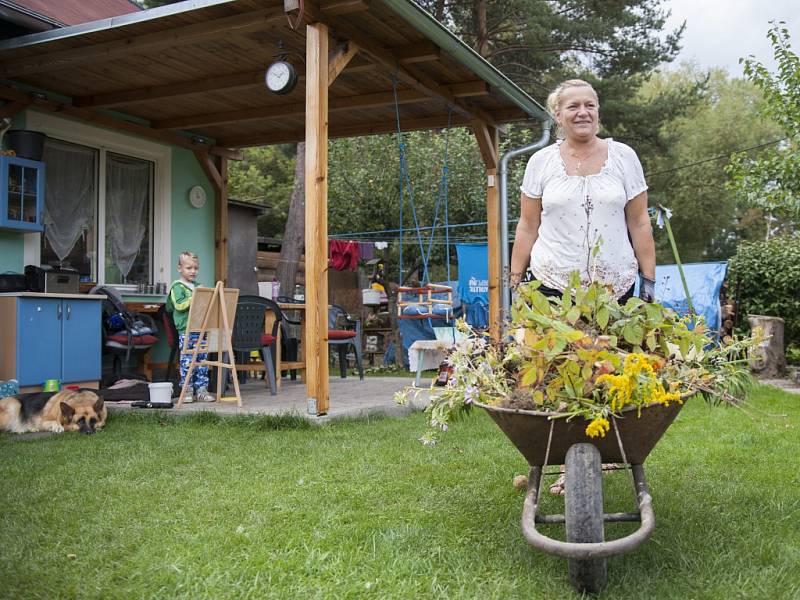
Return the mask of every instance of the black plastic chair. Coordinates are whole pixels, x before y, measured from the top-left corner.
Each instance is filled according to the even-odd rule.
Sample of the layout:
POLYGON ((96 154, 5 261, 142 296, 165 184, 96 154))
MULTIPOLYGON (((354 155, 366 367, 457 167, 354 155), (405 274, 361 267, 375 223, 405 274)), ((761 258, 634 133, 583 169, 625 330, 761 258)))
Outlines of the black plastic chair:
POLYGON ((156 319, 162 326, 170 351, 165 374, 163 381, 171 381, 174 366, 178 364, 180 348, 179 341, 179 333, 176 328, 171 313, 166 310, 166 305, 162 305, 159 309, 156 315, 156 319))
POLYGON ((342 378, 346 378, 347 372, 347 351, 349 346, 353 345, 357 368, 359 372, 360 380, 364 380, 364 374, 362 358, 362 342, 361 323, 360 319, 354 319, 343 307, 336 305, 331 305, 328 310, 328 341, 329 347, 336 346, 339 354, 340 374, 342 378))
MULTIPOLYGON (((300 321, 291 319, 283 312, 281 324, 281 352, 282 360, 289 362, 294 362, 298 360, 300 339, 295 335, 290 335, 289 325, 293 325, 299 327, 302 325, 300 321)), ((303 304, 304 301, 295 299, 287 296, 277 296, 277 302, 284 304, 303 304)), ((297 369, 289 370, 290 379, 295 382, 297 375, 297 369)), ((281 378, 283 372, 280 373, 281 378)))
POLYGON ((237 361, 237 370, 246 371, 253 370, 256 365, 248 364, 251 351, 259 351, 262 361, 262 369, 266 372, 271 394, 276 395, 277 389, 273 354, 282 316, 280 309, 274 301, 258 296, 244 295, 238 299, 232 335, 232 349, 246 360, 237 361), (264 328, 267 310, 274 312, 275 318, 271 333, 265 333, 264 328))

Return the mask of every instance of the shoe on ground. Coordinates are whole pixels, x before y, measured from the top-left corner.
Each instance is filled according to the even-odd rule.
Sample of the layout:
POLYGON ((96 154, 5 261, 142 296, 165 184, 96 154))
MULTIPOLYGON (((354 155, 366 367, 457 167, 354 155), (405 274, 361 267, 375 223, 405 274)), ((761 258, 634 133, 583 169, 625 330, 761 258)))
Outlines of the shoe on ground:
POLYGON ((208 392, 207 388, 203 387, 197 389, 195 393, 195 400, 198 402, 215 402, 216 400, 214 396, 208 392))
POLYGON ((185 396, 183 400, 183 404, 192 403, 196 400, 194 398, 194 394, 190 389, 185 395, 185 396))

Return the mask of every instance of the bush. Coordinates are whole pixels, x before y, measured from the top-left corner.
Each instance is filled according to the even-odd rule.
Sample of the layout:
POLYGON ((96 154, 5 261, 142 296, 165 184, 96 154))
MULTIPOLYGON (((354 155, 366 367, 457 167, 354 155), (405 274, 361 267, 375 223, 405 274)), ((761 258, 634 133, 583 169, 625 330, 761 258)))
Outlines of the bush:
POLYGON ((739 247, 735 256, 730 260, 729 269, 730 288, 735 296, 743 325, 746 314, 758 314, 782 317, 785 321, 785 341, 786 345, 800 343, 800 235, 777 237, 769 241, 745 243, 739 247))

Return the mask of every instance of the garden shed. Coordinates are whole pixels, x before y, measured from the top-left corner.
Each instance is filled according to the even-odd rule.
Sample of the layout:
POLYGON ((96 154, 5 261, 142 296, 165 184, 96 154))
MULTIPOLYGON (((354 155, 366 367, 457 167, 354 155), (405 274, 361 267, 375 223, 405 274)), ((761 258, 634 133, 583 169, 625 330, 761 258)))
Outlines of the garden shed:
MULTIPOLYGON (((395 88, 404 130, 422 130, 455 125, 473 129, 486 166, 491 323, 496 334, 500 302, 500 256, 498 186, 498 138, 505 122, 548 119, 536 102, 411 0, 188 0, 167 6, 0 41, 0 117, 12 117, 17 127, 46 132, 50 138, 96 150, 95 167, 102 173, 107 162, 126 152, 149 162, 152 193, 147 239, 151 249, 142 270, 153 281, 169 281, 178 252, 187 247, 197 248, 208 281, 212 262, 215 279, 226 280, 228 260, 227 164, 240 157, 239 148, 286 142, 306 141, 306 284, 308 349, 308 396, 316 399, 319 413, 328 408, 327 291, 327 139, 395 131, 395 88), (273 94, 264 84, 266 68, 278 60, 289 64, 298 75, 296 87, 273 94), (213 200, 204 205, 187 201, 188 190, 199 185, 213 200)), ((42 232, 0 232, 1 268, 15 270, 41 260, 42 232)), ((97 253, 92 254, 94 281, 105 284, 103 222, 111 205, 100 185, 95 221, 97 253)))

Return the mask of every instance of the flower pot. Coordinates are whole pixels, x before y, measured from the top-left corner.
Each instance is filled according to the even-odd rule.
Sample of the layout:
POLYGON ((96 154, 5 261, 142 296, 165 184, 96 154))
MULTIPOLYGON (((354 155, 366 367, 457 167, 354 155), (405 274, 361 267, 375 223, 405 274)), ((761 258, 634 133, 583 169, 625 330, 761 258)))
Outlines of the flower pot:
POLYGON ((44 145, 46 134, 40 132, 27 130, 10 130, 6 134, 8 148, 15 151, 16 155, 19 157, 37 161, 41 161, 43 153, 44 145))

